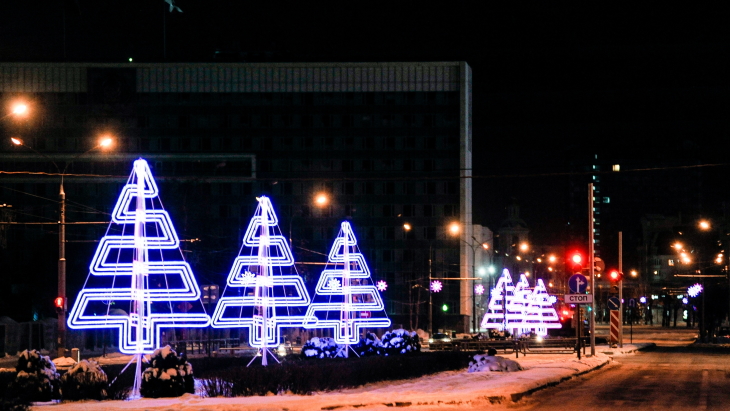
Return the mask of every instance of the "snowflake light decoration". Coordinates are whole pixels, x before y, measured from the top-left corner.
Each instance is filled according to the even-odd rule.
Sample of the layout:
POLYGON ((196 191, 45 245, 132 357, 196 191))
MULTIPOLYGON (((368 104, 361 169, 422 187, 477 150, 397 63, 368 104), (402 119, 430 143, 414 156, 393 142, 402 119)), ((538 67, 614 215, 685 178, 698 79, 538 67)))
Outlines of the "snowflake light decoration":
POLYGON ((550 295, 548 299, 548 302, 551 304, 555 304, 557 301, 557 297, 553 295, 550 295))
POLYGON ((382 292, 386 290, 387 288, 387 283, 384 281, 382 280, 377 282, 376 287, 378 290, 382 292))
POLYGON ((255 277, 257 276, 248 270, 247 269, 241 277, 241 282, 245 284, 247 284, 255 282, 255 277))
POLYGON ((339 279, 330 279, 327 284, 328 288, 332 289, 336 289, 340 288, 341 284, 339 279))
POLYGON ((443 286, 443 285, 440 281, 436 280, 432 282, 430 287, 432 292, 439 292, 442 290, 443 286))
POLYGON ((475 286, 475 290, 474 291, 477 295, 481 295, 483 294, 485 290, 483 285, 479 284, 475 286))
POLYGON ((702 291, 703 290, 702 285, 698 284, 696 284, 694 285, 689 287, 688 289, 688 293, 690 297, 695 297, 699 295, 702 291))

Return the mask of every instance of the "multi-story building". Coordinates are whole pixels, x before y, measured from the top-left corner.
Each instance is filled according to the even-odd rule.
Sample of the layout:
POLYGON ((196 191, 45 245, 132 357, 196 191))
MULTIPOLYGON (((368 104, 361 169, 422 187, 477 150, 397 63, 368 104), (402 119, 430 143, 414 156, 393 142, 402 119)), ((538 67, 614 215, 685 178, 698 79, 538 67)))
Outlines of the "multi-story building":
MULTIPOLYGON (((473 263, 472 191, 471 68, 464 62, 437 63, 185 64, 0 63, 0 97, 4 108, 14 100, 23 100, 31 107, 25 120, 6 117, 0 120, 2 142, 0 156, 0 201, 4 223, 0 235, 1 275, 7 286, 0 291, 0 314, 21 320, 53 316, 52 303, 56 290, 59 174, 63 174, 67 206, 68 296, 73 298, 84 282, 96 243, 106 230, 110 210, 137 157, 147 158, 160 186, 162 199, 184 243, 184 251, 201 285, 222 283, 239 249, 242 232, 256 207, 256 195, 269 194, 280 218, 280 227, 291 242, 300 273, 313 286, 342 220, 350 220, 376 280, 386 280, 390 286, 384 293, 388 313, 395 326, 427 328, 428 277, 471 278, 473 263), (111 134, 116 142, 110 151, 90 150, 101 133, 111 134), (313 200, 318 193, 325 193, 329 202, 317 205, 313 200), (26 147, 10 145, 10 136, 22 139, 26 147), (446 225, 458 222, 459 232, 451 235, 446 225)), ((472 281, 446 281, 444 290, 433 298, 433 328, 467 332, 472 314, 472 281)))

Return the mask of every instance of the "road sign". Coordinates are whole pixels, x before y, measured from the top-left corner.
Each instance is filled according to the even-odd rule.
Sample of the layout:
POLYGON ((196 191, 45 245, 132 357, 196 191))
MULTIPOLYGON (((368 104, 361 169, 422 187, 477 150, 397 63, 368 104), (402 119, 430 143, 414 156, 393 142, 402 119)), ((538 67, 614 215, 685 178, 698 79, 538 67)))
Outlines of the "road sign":
POLYGON ((573 274, 569 279, 569 287, 570 291, 576 294, 582 294, 586 292, 588 283, 587 279, 584 275, 580 274, 573 274))
POLYGON ((589 304, 593 302, 593 294, 566 294, 564 299, 565 303, 572 304, 589 304))
POLYGON ((605 262, 599 257, 595 257, 594 260, 594 271, 596 274, 601 273, 604 271, 605 267, 605 262))
POLYGON ((628 306, 633 308, 634 307, 636 306, 636 300, 634 298, 630 298, 628 302, 628 306))
POLYGON ((608 305, 609 310, 619 310, 620 304, 618 297, 610 297, 607 302, 607 307, 608 305))
POLYGON ((360 318, 371 318, 371 312, 369 311, 364 311, 360 312, 360 318))

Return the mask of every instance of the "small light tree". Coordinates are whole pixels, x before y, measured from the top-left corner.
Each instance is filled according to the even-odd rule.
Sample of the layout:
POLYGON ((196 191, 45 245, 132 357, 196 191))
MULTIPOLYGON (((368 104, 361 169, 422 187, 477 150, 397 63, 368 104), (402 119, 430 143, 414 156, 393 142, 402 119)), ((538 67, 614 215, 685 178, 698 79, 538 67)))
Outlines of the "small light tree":
POLYGON ((370 271, 363 255, 359 250, 354 232, 348 222, 342 222, 340 231, 332 246, 328 258, 328 263, 321 275, 317 284, 313 301, 307 311, 307 328, 330 328, 334 330, 334 339, 336 343, 345 346, 344 355, 348 355, 348 347, 359 342, 361 328, 389 327, 391 323, 385 313, 383 300, 373 283, 370 271))

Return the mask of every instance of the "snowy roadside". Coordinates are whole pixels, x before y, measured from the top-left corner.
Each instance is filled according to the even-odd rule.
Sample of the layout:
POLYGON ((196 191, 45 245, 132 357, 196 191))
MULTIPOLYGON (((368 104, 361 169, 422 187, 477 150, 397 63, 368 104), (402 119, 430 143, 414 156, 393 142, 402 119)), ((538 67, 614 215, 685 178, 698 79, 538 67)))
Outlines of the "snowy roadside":
MULTIPOLYGON (((178 398, 146 399, 127 401, 87 401, 33 406, 32 410, 49 411, 84 411, 114 409, 174 410, 178 411, 199 410, 240 410, 249 411, 264 410, 311 411, 351 409, 365 410, 390 407, 424 407, 444 405, 463 406, 481 406, 492 403, 500 403, 516 400, 525 395, 603 366, 611 362, 611 356, 601 352, 610 348, 599 346, 595 357, 583 357, 579 361, 575 355, 559 354, 533 354, 516 359, 525 370, 516 372, 487 372, 469 373, 465 370, 444 372, 415 379, 374 383, 357 388, 318 393, 308 396, 286 394, 256 397, 216 398, 207 398, 189 394, 178 398)), ((637 345, 627 345, 620 351, 614 350, 613 355, 621 354, 626 355, 643 347, 637 345)), ((505 357, 515 360, 514 356, 505 357)))

